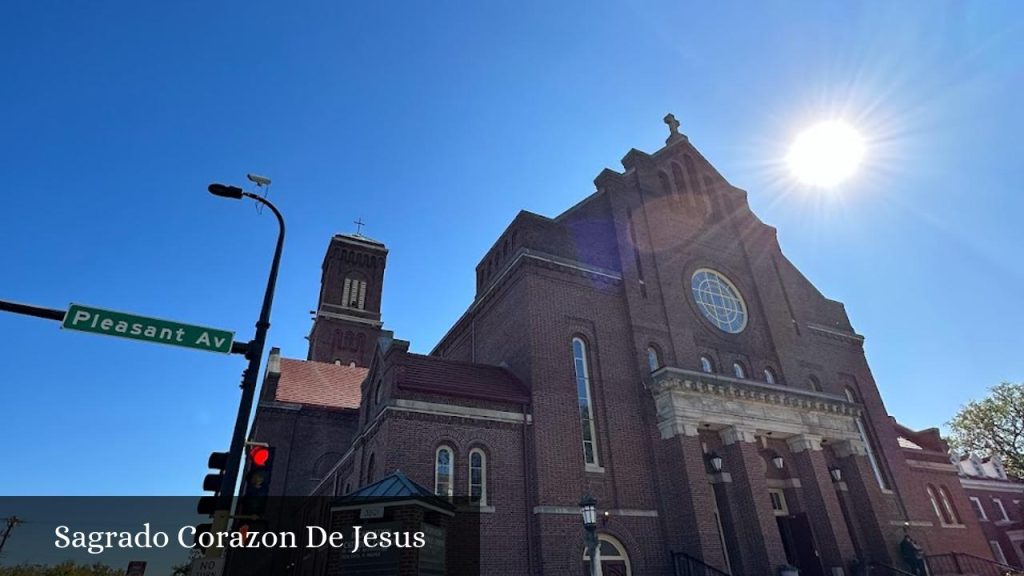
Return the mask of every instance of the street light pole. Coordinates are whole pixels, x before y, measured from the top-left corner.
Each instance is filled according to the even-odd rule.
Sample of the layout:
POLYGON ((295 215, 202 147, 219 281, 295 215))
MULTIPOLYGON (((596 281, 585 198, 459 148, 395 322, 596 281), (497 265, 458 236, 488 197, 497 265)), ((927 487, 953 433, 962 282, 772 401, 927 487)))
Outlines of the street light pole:
MULTIPOLYGON (((246 354, 249 364, 244 372, 241 385, 242 393, 230 446, 228 460, 224 475, 213 525, 213 533, 226 530, 230 516, 235 487, 239 473, 247 428, 257 385, 260 366, 270 321, 271 310, 285 235, 285 225, 282 215, 274 205, 263 197, 243 191, 239 187, 211 184, 209 188, 210 193, 223 197, 238 199, 245 197, 255 200, 271 210, 278 221, 279 232, 261 311, 256 326, 255 338, 248 344, 246 354)), ((221 554, 219 548, 214 555, 221 554)))
POLYGON ((596 499, 588 493, 581 500, 580 504, 581 515, 585 530, 585 541, 590 561, 590 565, 589 572, 590 576, 597 576, 599 573, 598 538, 596 532, 596 499))

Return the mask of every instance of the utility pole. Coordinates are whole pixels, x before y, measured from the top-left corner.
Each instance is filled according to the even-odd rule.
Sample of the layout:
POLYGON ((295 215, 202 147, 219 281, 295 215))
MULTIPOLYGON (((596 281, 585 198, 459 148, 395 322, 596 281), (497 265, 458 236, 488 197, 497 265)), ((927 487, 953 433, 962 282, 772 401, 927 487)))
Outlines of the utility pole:
POLYGON ((14 527, 24 522, 16 516, 12 516, 5 519, 7 524, 3 534, 0 538, 0 552, 2 552, 4 545, 9 537, 14 527))

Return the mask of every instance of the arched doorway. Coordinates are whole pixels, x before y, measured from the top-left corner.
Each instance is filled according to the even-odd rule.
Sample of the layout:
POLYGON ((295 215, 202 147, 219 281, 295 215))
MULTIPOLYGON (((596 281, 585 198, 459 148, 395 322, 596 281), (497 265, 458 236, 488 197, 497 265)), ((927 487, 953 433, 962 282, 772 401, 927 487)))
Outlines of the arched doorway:
MULTIPOLYGON (((598 565, 597 576, 632 576, 631 567, 628 555, 621 543, 612 536, 605 534, 599 534, 598 553, 598 565)), ((590 576, 590 559, 588 551, 584 548, 583 557, 583 576, 590 576)))

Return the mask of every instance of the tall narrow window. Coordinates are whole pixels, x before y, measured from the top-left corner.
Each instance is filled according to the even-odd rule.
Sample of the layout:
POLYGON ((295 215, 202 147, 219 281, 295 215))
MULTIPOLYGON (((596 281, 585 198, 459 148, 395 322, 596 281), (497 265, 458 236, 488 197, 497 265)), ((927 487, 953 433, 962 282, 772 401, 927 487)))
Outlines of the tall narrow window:
POLYGON ((674 162, 671 165, 672 170, 675 181, 675 187, 677 194, 681 195, 686 192, 686 184, 683 175, 682 171, 679 166, 679 165, 674 162))
POLYGON ((687 175, 692 187, 690 191, 695 197, 695 206, 699 206, 698 209, 702 210, 704 215, 710 214, 710 202, 705 190, 701 187, 701 182, 698 177, 695 163, 690 155, 684 155, 684 161, 687 175))
POLYGON ((951 524, 962 524, 959 514, 952 502, 952 498, 945 486, 939 488, 939 494, 946 514, 949 518, 951 524))
POLYGON ((993 498, 993 502, 996 506, 1002 517, 1001 520, 1006 521, 1010 520, 1008 516, 1007 512, 1000 498, 993 498))
POLYGON ((585 463, 589 465, 598 465, 596 438, 590 382, 589 369, 585 344, 580 338, 573 338, 572 342, 578 402, 583 439, 583 448, 585 463))
POLYGON ((469 493, 470 503, 481 506, 487 506, 486 477, 486 456, 483 451, 477 448, 472 450, 469 457, 469 485, 470 489, 469 493))
POLYGON ((714 372, 714 365, 711 359, 706 355, 702 355, 700 358, 700 363, 701 371, 709 374, 714 372))
POLYGON ((926 490, 934 511, 941 524, 949 524, 939 504, 937 496, 934 489, 931 485, 927 485, 926 490))
POLYGON ((998 562, 1005 565, 1007 564, 1007 560, 1003 551, 998 541, 990 540, 989 543, 992 550, 994 559, 998 562))
POLYGON ((367 469, 367 473, 366 475, 367 479, 366 484, 370 484, 373 480, 375 475, 375 454, 371 454, 368 460, 367 469))
POLYGON ((354 276, 350 276, 345 278, 343 286, 342 305, 347 307, 354 308, 363 309, 365 304, 366 282, 354 276))
POLYGON ((979 520, 984 521, 988 521, 987 515, 978 497, 970 497, 969 499, 971 503, 974 508, 979 520))
POLYGON ((647 355, 648 367, 651 372, 658 370, 661 367, 662 363, 659 351, 655 346, 652 345, 647 348, 647 355))
POLYGON ((776 378, 774 373, 772 369, 766 367, 764 370, 764 379, 767 384, 776 384, 776 378))
POLYGON ((663 189, 663 192, 667 195, 672 195, 672 188, 670 184, 668 176, 663 172, 659 171, 658 175, 660 183, 663 189))
MULTIPOLYGON (((857 418, 856 423, 860 437, 866 449, 868 459, 879 486, 884 490, 888 490, 889 486, 876 457, 874 448, 870 438, 867 434, 865 427, 861 418, 857 418)), ((856 396, 851 387, 845 387, 844 391, 849 402, 857 402, 856 396)))
POLYGON ((435 469, 435 494, 448 497, 453 496, 452 467, 453 452, 448 446, 441 446, 436 450, 435 469))

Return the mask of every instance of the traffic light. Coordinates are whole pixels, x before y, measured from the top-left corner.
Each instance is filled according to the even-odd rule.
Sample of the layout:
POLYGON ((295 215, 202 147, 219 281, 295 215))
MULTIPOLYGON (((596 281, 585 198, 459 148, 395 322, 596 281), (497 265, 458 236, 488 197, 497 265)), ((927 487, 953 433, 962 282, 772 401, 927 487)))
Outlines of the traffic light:
MULTIPOLYGON (((223 488, 223 476, 227 465, 229 454, 225 452, 211 452, 208 461, 208 467, 216 472, 205 475, 203 483, 203 490, 214 494, 200 497, 197 506, 197 513, 213 517, 223 488)), ((203 523, 196 526, 194 538, 194 544, 198 547, 200 535, 205 532, 212 532, 212 523, 203 523)))
POLYGON ((259 516, 265 512, 270 489, 271 474, 274 458, 274 448, 263 445, 251 445, 247 453, 245 474, 236 513, 240 516, 259 516))
POLYGON ((203 483, 203 490, 209 492, 213 492, 213 495, 205 495, 200 498, 197 505, 197 512, 204 515, 213 516, 216 509, 218 500, 222 491, 223 477, 227 465, 229 454, 225 452, 212 452, 208 460, 208 467, 216 471, 205 476, 203 483))

